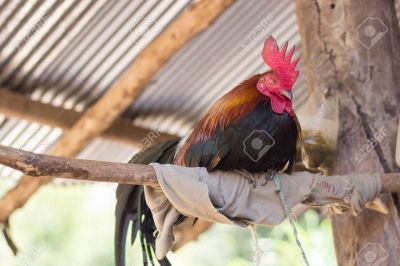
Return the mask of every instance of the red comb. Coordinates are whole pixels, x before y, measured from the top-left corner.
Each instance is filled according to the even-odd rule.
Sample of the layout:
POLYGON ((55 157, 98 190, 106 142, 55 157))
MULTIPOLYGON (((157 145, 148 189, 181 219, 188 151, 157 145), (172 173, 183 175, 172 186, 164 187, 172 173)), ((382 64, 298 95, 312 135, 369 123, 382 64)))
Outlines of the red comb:
POLYGON ((280 83, 287 89, 291 89, 297 78, 299 71, 295 69, 300 59, 300 57, 292 62, 291 61, 292 56, 295 50, 294 46, 286 55, 286 51, 288 46, 288 42, 287 41, 280 51, 276 42, 274 38, 271 36, 265 40, 264 47, 262 54, 264 61, 273 71, 277 75, 280 80, 280 83))

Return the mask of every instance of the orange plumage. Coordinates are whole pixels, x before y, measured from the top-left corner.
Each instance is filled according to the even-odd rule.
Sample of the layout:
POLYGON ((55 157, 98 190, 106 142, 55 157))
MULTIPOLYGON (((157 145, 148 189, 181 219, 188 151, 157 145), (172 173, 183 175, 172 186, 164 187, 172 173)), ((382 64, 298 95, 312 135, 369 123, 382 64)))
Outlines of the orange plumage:
POLYGON ((265 73, 254 75, 249 79, 242 82, 233 89, 217 100, 195 127, 183 146, 178 153, 175 160, 175 164, 185 166, 184 159, 186 153, 189 146, 198 142, 210 139, 214 134, 218 126, 219 126, 222 131, 233 122, 241 119, 253 111, 258 103, 264 101, 268 98, 263 95, 255 88, 258 81, 265 73))

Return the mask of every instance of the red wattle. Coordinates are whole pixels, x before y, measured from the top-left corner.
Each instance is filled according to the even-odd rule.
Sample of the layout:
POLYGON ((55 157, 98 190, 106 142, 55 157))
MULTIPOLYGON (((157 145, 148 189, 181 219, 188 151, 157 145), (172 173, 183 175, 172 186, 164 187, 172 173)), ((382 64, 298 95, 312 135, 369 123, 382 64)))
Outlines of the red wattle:
POLYGON ((259 91, 266 96, 270 98, 271 106, 273 112, 278 114, 282 114, 285 110, 292 118, 295 114, 292 107, 291 100, 287 99, 280 95, 278 95, 268 90, 268 89, 262 82, 258 82, 256 86, 259 91))
POLYGON ((281 115, 286 108, 286 101, 280 99, 280 97, 272 93, 270 95, 272 111, 281 115))

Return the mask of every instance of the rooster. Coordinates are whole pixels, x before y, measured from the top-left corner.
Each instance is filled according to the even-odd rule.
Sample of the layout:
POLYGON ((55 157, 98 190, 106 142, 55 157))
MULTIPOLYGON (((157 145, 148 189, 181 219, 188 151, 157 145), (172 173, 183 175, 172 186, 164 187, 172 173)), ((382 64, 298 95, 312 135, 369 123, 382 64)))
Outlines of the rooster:
MULTIPOLYGON (((152 162, 169 163, 190 167, 206 167, 209 171, 216 170, 243 170, 248 172, 285 171, 290 173, 296 160, 296 147, 300 133, 300 126, 292 106, 292 88, 300 71, 295 69, 299 59, 291 60, 296 47, 287 52, 288 42, 280 50, 275 40, 272 36, 266 39, 262 53, 262 59, 272 70, 261 74, 257 74, 241 83, 219 99, 214 104, 194 128, 182 146, 178 139, 159 144, 145 151, 132 159, 131 163, 147 164, 152 162)), ((117 190, 116 225, 115 241, 116 245, 116 266, 123 266, 125 259, 125 244, 129 222, 133 221, 134 225, 131 238, 133 242, 139 229, 141 233, 141 243, 143 251, 143 261, 145 265, 152 261, 151 249, 154 248, 155 238, 153 234, 156 230, 150 211, 145 202, 142 187, 127 185, 120 185, 117 190)), ((168 259, 161 260, 160 265, 169 265, 168 259)))

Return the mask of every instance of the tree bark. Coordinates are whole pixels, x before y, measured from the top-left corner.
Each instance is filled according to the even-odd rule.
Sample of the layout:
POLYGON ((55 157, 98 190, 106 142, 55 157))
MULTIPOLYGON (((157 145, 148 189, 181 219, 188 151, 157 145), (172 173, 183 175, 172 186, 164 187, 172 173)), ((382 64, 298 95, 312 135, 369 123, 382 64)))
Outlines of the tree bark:
MULTIPOLYGON (((355 172, 396 172, 395 155, 397 122, 400 111, 400 91, 398 87, 400 76, 400 33, 393 0, 343 0, 335 1, 309 0, 296 0, 296 10, 302 39, 305 67, 309 88, 324 88, 339 93, 339 133, 336 158, 334 165, 334 173, 339 174, 355 172)), ((333 228, 338 265, 391 265, 398 265, 400 258, 400 225, 397 194, 382 194, 381 198, 386 204, 390 212, 386 215, 365 209, 355 218, 350 215, 337 215, 333 217, 333 228)))

